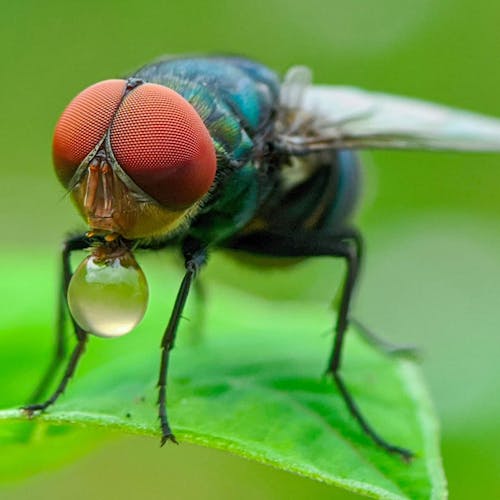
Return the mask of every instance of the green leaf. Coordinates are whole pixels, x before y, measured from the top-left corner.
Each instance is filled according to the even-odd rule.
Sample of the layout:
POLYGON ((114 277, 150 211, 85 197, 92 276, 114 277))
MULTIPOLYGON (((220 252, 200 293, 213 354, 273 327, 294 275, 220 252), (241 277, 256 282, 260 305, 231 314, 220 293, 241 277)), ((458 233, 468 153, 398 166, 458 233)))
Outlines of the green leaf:
MULTIPOLYGON (((207 282, 207 304, 191 297, 171 360, 168 389, 170 422, 178 440, 224 450, 375 498, 445 499, 446 486, 439 453, 437 423, 416 365, 406 360, 393 360, 367 346, 353 330, 349 332, 342 375, 364 414, 387 440, 414 450, 418 456, 410 465, 376 447, 350 416, 331 380, 322 376, 331 343, 330 326, 333 320, 326 298, 324 305, 285 301, 269 301, 217 283, 207 282)), ((68 439, 66 460, 90 446, 79 442, 68 429, 84 426, 96 429, 95 442, 116 430, 154 436, 159 440, 155 386, 159 361, 159 341, 182 276, 180 268, 157 256, 141 259, 154 297, 142 325, 126 337, 110 340, 91 338, 87 352, 65 394, 49 411, 30 422, 15 407, 24 403, 49 360, 51 329, 56 270, 49 260, 26 254, 3 256, 9 264, 3 275, 3 295, 7 304, 0 341, 0 362, 3 387, 0 404, 12 408, 0 412, 0 444, 13 452, 0 459, 10 467, 0 467, 0 479, 7 480, 25 468, 23 457, 44 446, 47 454, 41 468, 52 466, 64 456, 53 451, 57 439, 68 439)))

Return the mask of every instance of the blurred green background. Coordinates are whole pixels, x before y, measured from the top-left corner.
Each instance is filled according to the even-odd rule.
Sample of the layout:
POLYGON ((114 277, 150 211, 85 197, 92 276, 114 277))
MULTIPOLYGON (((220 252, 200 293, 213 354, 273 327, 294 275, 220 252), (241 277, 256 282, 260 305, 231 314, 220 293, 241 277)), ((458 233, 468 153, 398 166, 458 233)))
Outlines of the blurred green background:
MULTIPOLYGON (((0 36, 2 58, 0 223, 4 252, 55 253, 65 230, 83 227, 52 173, 50 155, 52 129, 60 113, 74 95, 91 83, 126 73, 162 54, 215 51, 247 54, 282 72, 293 63, 310 65, 318 82, 355 85, 381 91, 411 95, 500 117, 500 38, 498 31, 500 4, 483 0, 354 1, 318 0, 221 1, 217 2, 106 1, 22 1, 1 3, 0 36)), ((354 310, 355 315, 390 340, 416 343, 424 350, 423 368, 442 422, 444 460, 453 499, 500 497, 500 428, 499 369, 500 225, 500 156, 380 152, 367 157, 365 196, 357 219, 369 245, 366 266, 354 310)), ((55 488, 64 498, 71 489, 73 498, 128 497, 160 498, 167 493, 174 498, 319 498, 344 497, 343 492, 223 454, 186 445, 174 450, 160 452, 155 441, 143 438, 116 440, 60 470, 42 474, 0 490, 0 498, 28 498, 36 488, 39 498, 53 497, 55 488)), ((230 281, 275 299, 329 300, 335 290, 332 277, 340 277, 340 266, 328 261, 308 262, 288 272, 274 272, 266 282, 255 270, 237 268, 238 282, 234 279, 236 263, 217 256, 205 279, 230 281)), ((52 294, 54 283, 25 282, 27 294, 30 287, 46 287, 52 294)), ((9 289, 2 286, 2 305, 9 307, 9 289)), ((49 352, 51 339, 40 338, 40 350, 49 352)))

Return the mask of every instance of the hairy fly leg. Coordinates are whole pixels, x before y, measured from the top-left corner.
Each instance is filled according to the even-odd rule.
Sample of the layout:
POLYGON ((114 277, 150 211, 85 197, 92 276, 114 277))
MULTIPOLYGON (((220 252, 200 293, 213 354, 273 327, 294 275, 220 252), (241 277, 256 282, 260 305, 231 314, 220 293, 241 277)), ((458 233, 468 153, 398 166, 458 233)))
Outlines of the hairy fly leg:
POLYGON ((410 460, 413 456, 412 452, 404 448, 391 444, 381 437, 367 421, 351 395, 340 374, 341 358, 344 341, 349 319, 349 312, 352 295, 359 273, 362 244, 358 232, 352 229, 332 234, 319 231, 297 231, 287 234, 281 234, 264 231, 251 233, 227 243, 228 248, 269 256, 282 257, 301 257, 328 256, 342 258, 346 263, 347 267, 343 283, 332 351, 328 362, 327 371, 332 376, 349 411, 365 432, 377 445, 389 452, 400 455, 404 460, 410 460))
POLYGON ((204 337, 206 326, 206 313, 207 309, 206 305, 208 293, 204 282, 200 279, 196 279, 193 285, 193 300, 194 298, 193 317, 189 319, 191 320, 190 336, 190 340, 193 345, 198 345, 204 337))
POLYGON ((177 442, 168 422, 167 411, 167 395, 166 388, 170 352, 173 348, 175 343, 176 334, 181 316, 193 281, 201 267, 205 264, 207 257, 206 249, 202 248, 193 250, 184 245, 185 267, 185 274, 180 286, 169 321, 161 342, 161 358, 159 376, 157 385, 159 389, 158 400, 160 425, 162 433, 161 446, 165 444, 168 439, 176 443, 177 442))
MULTIPOLYGON (((70 258, 72 252, 88 248, 90 242, 87 238, 84 234, 69 238, 64 241, 61 256, 61 264, 60 287, 58 295, 57 308, 58 306, 56 329, 55 346, 52 359, 46 371, 29 400, 30 403, 39 400, 43 395, 53 380, 66 354, 65 322, 67 307, 67 293, 70 281, 72 276, 70 258)), ((77 340, 77 344, 74 349, 65 372, 58 386, 49 399, 42 403, 38 404, 30 404, 22 408, 27 414, 31 415, 36 411, 42 411, 55 402, 59 396, 63 393, 68 382, 75 370, 79 360, 84 351, 87 338, 86 332, 81 329, 70 315, 73 328, 77 340)))

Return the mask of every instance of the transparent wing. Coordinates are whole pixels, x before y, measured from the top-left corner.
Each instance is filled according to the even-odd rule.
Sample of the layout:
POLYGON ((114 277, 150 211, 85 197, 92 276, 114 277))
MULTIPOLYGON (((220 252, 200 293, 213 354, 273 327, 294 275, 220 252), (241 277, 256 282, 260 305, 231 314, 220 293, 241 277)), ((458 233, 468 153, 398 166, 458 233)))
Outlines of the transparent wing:
POLYGON ((282 87, 278 120, 278 146, 292 154, 301 154, 328 149, 354 149, 377 148, 500 152, 500 120, 414 99, 364 91, 351 87, 311 85, 311 73, 306 67, 295 67, 288 72, 282 87))

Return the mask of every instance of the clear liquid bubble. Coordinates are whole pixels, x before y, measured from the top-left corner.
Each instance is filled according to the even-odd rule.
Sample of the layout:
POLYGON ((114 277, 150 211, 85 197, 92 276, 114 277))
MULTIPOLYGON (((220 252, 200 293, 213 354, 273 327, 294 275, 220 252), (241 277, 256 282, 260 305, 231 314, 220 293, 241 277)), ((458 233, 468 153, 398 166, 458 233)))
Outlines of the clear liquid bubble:
POLYGON ((67 296, 69 308, 73 317, 80 327, 86 331, 100 337, 117 337, 129 333, 142 319, 146 311, 148 300, 148 286, 143 272, 130 252, 124 251, 106 253, 106 249, 102 247, 83 260, 76 270, 70 282, 67 296))

